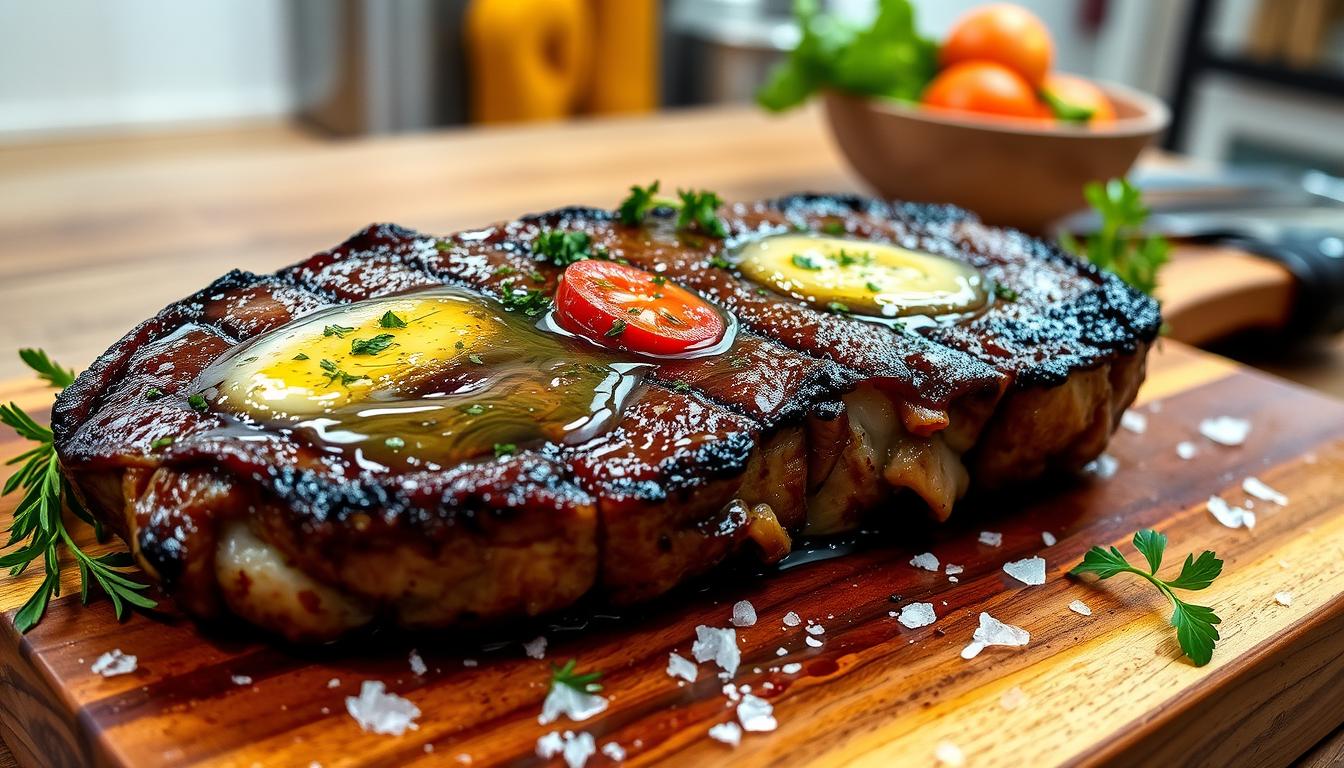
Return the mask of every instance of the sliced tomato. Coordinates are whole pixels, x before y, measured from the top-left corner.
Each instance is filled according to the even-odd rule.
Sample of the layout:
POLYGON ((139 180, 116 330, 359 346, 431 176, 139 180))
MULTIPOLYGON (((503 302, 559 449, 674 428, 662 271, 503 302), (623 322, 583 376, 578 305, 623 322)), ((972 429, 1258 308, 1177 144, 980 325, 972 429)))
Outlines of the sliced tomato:
POLYGON ((563 328, 607 347, 657 355, 672 355, 712 345, 722 338, 726 328, 724 316, 712 305, 697 295, 655 274, 623 264, 590 259, 572 263, 563 273, 555 295, 556 318, 563 328))

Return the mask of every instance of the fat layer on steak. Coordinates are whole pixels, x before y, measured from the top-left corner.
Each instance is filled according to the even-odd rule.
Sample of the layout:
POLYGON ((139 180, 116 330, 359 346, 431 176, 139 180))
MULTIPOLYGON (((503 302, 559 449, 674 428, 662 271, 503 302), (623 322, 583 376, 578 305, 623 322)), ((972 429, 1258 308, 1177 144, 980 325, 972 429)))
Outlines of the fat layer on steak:
POLYGON ((437 239, 383 224, 272 276, 233 272, 133 329, 61 395, 52 415, 57 447, 66 471, 91 508, 127 540, 140 564, 186 611, 203 618, 237 617, 300 641, 329 638, 382 617, 412 628, 544 614, 594 591, 620 603, 658 595, 748 545, 769 561, 787 554, 796 535, 850 530, 870 515, 951 514, 953 503, 972 486, 991 488, 1081 466, 1099 454, 1142 379, 1146 351, 1161 322, 1155 304, 1114 279, 1020 233, 989 227, 958 209, 833 196, 799 195, 725 208, 728 241, 675 232, 669 211, 656 211, 646 227, 624 227, 605 209, 569 208, 437 239), (733 312, 742 327, 728 354, 660 363, 649 371, 640 397, 608 432, 580 445, 542 444, 500 459, 490 457, 437 471, 373 471, 332 456, 293 433, 257 429, 244 435, 221 414, 196 412, 185 401, 199 372, 238 345, 323 307, 448 284, 497 298, 509 274, 539 272, 538 288, 553 291, 560 270, 531 256, 531 239, 548 228, 584 231, 612 256, 665 275, 733 312), (839 229, 852 238, 889 242, 965 261, 1018 295, 963 321, 904 332, 816 309, 758 288, 714 260, 733 243, 778 232, 839 229), (901 490, 923 503, 884 504, 901 490), (167 396, 148 401, 151 386, 167 396))

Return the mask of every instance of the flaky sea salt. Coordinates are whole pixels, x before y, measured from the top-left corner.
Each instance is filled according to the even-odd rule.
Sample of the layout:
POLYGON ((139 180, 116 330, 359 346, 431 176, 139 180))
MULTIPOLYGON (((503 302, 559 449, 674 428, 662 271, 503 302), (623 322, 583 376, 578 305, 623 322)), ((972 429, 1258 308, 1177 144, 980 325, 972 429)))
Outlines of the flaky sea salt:
POLYGON ((1041 535, 1043 543, 1046 547, 1054 546, 1057 542, 1056 536, 1052 533, 1048 531, 1043 531, 1041 535))
POLYGON ((347 696, 345 702, 347 711, 356 721, 364 731, 379 734, 399 736, 410 730, 416 730, 419 726, 413 721, 420 716, 421 712, 413 702, 385 691, 385 685, 381 681, 367 680, 362 682, 359 697, 347 696))
POLYGON ((809 636, 805 638, 805 643, 809 646, 815 648, 819 648, 823 646, 823 641, 813 636, 809 636))
POLYGON ((1237 528, 1244 527, 1251 530, 1257 521, 1255 513, 1239 507, 1233 507, 1220 497, 1211 495, 1206 503, 1206 507, 1219 523, 1229 528, 1237 528))
POLYGON ((670 652, 666 673, 670 676, 690 682, 694 682, 698 676, 698 668, 696 664, 674 652, 670 652))
POLYGON ((237 686, 249 686, 253 684, 253 678, 246 675, 231 675, 231 682, 237 686))
POLYGON ((737 707, 737 717, 744 731, 753 732, 767 732, 775 730, 778 724, 773 714, 773 707, 767 700, 748 693, 743 695, 737 707))
POLYGON ((626 751, 618 742, 606 742, 600 749, 601 753, 610 759, 615 762, 623 762, 627 755, 626 751))
POLYGON ((715 740, 733 747, 737 747, 740 743, 742 735, 742 728, 735 722, 730 721, 712 726, 708 729, 708 735, 715 740))
POLYGON ((752 603, 746 600, 742 600, 734 604, 732 611, 731 623, 735 626, 740 627, 747 627, 755 625, 757 621, 757 614, 752 603))
POLYGON ((897 619, 900 624, 908 628, 913 629, 924 627, 933 624, 937 618, 932 603, 916 602, 903 607, 897 619))
POLYGON ((996 547, 1001 546, 1002 542, 1002 533, 996 532, 983 531, 979 533, 978 540, 980 544, 996 547))
POLYGON ((559 682, 553 682, 543 704, 542 711, 538 718, 540 724, 545 725, 555 722, 562 714, 573 721, 584 721, 606 710, 609 703, 607 699, 594 693, 580 690, 570 685, 559 682))
POLYGON ((1198 453, 1198 448, 1193 442, 1183 441, 1177 444, 1175 448, 1178 457, 1184 460, 1192 460, 1198 453))
POLYGON ((1075 599, 1068 606, 1070 610, 1084 616, 1092 616, 1092 610, 1082 600, 1075 599))
POLYGON ((1003 709, 1011 711, 1019 708, 1027 702, 1027 697, 1021 688, 1014 686, 1004 693, 1000 699, 1000 704, 1003 709))
POLYGON ((926 552, 915 556, 910 561, 910 565, 925 570, 935 572, 939 569, 939 562, 936 556, 931 553, 926 552))
POLYGON ((542 636, 536 638, 522 644, 526 655, 530 658, 539 660, 544 658, 548 642, 546 637, 542 636))
POLYGON ((786 613, 782 620, 784 625, 790 627, 795 627, 802 623, 802 618, 795 612, 791 611, 786 613))
POLYGON ((697 638, 692 645, 692 654, 697 662, 713 661, 731 677, 735 675, 740 662, 740 653, 736 640, 736 630, 729 628, 719 629, 700 624, 696 629, 697 638))
POLYGON ((1244 443, 1251 430, 1251 423, 1247 420, 1224 416, 1201 420, 1199 427, 1200 434, 1214 442, 1226 446, 1239 446, 1244 443))
POLYGON ((411 671, 417 676, 422 676, 426 674, 428 669, 426 664, 415 649, 409 652, 408 661, 411 671))
POLYGON ((340 687, 341 683, 340 678, 331 678, 327 683, 327 689, 334 689, 340 687))
POLYGON ((961 749, 956 744, 945 740, 940 742, 935 749, 934 755, 939 764, 951 768, 958 768, 965 765, 965 757, 961 749))
POLYGON ((552 731, 538 738, 535 747, 535 754, 544 759, 550 759, 560 754, 564 746, 564 741, 561 735, 558 731, 552 731))
POLYGON ((1280 506, 1288 505, 1288 497, 1253 476, 1249 476, 1242 481, 1242 488, 1244 492, 1260 500, 1271 502, 1280 506))
POLYGON ((1100 479, 1110 479, 1116 474, 1119 464, 1118 460, 1109 454, 1103 453, 1095 459, 1084 466, 1082 472, 1086 474, 1090 474, 1100 479))
POLYGON ((806 632, 811 635, 821 635, 825 634, 825 628, 820 624, 809 624, 805 629, 806 632))
POLYGON ((1003 623, 983 611, 979 616, 979 625, 973 634, 972 642, 965 647, 961 653, 962 659, 971 659, 978 655, 984 648, 992 646, 1003 646, 1016 647, 1025 646, 1030 640, 1030 634, 1019 627, 1003 623))
POLYGON ((1141 434, 1145 433, 1148 425, 1148 420, 1146 415, 1132 410, 1127 410, 1121 415, 1120 426, 1123 428, 1135 434, 1141 434))
POLYGON ((1279 605, 1286 606, 1291 606, 1293 601, 1293 594, 1288 591, 1282 591, 1275 593, 1274 598, 1279 605))
POLYGON ((1046 564, 1044 559, 1038 556, 1005 563, 1002 567, 1005 573, 1023 583, 1029 585, 1041 585, 1045 583, 1046 577, 1046 564))
POLYGON ((108 678, 132 673, 137 669, 138 661, 136 656, 124 654, 119 648, 102 654, 91 666, 91 672, 108 678))
POLYGON ((802 670, 802 663, 789 663, 785 664, 781 667, 781 671, 786 674, 796 674, 802 670))
POLYGON ((776 656, 785 656, 789 653, 787 649, 783 647, 778 647, 775 652, 776 656))
POLYGON ((964 565, 946 564, 944 570, 945 574, 950 576, 962 574, 964 570, 964 565))

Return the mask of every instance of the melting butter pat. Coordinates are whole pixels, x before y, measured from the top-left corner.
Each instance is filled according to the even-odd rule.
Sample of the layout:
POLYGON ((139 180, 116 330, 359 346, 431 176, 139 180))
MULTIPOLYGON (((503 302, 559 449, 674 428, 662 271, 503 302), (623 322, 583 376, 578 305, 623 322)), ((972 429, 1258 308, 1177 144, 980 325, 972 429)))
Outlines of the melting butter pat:
POLYGON ((976 270, 960 262, 937 255, 910 250, 889 244, 807 234, 790 234, 763 238, 744 247, 738 266, 745 276, 774 290, 824 309, 890 318, 918 315, 936 316, 969 313, 984 307, 988 300, 984 279, 976 270))
POLYGON ((397 393, 452 366, 475 363, 499 336, 500 324, 489 314, 454 296, 443 295, 364 302, 314 313, 244 349, 224 363, 219 390, 228 403, 259 418, 317 415, 386 392, 397 393))

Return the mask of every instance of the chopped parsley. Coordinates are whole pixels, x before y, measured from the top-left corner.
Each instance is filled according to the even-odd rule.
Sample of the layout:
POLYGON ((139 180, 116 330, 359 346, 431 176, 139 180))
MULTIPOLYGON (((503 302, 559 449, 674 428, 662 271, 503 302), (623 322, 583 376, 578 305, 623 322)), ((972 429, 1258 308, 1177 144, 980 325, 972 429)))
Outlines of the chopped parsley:
POLYGON ((334 362, 328 359, 324 359, 320 361, 320 367, 324 371, 327 381, 328 386, 338 382, 343 386, 348 386, 353 383, 368 378, 367 376, 350 374, 344 371, 334 362))
POLYGON ((809 255, 803 254, 793 254, 790 260, 794 267, 801 269, 812 271, 822 270, 822 266, 814 261, 809 255))
POLYGON ((291 360, 298 361, 304 361, 310 359, 309 356, 304 353, 297 353, 291 360))
POLYGON ((198 393, 189 396, 187 401, 189 406, 194 410, 201 413, 206 413, 209 409, 209 405, 206 398, 203 394, 198 393))
POLYGON ((353 327, 337 325, 324 325, 323 332, 324 337, 328 337, 335 336, 339 338, 344 338, 345 334, 353 332, 356 329, 353 327))
POLYGON ((380 327, 388 329, 397 329, 407 327, 407 322, 401 318, 390 309, 380 317, 379 322, 380 327))
POLYGON ((533 270, 528 277, 534 282, 540 283, 544 283, 546 279, 545 275, 538 271, 533 270))
POLYGON ((461 412, 467 415, 481 415, 486 411, 485 407, 478 403, 473 403, 471 404, 465 405, 460 408, 461 412))
POLYGON ((710 258, 708 264, 713 267, 724 269, 732 269, 733 267, 732 263, 718 255, 710 258))
POLYGON ((627 324, 625 320, 620 318, 614 319, 610 328, 604 335, 606 337, 612 338, 620 336, 625 331, 627 324))
POLYGON ((552 299, 544 291, 537 289, 514 288, 512 279, 500 282, 500 300, 506 311, 519 311, 529 317, 533 317, 543 314, 551 307, 552 299))
POLYGON ((165 396, 163 390, 158 387, 149 387, 145 392, 144 396, 146 400, 151 401, 157 400, 165 396))
POLYGON ((478 365, 484 365, 484 361, 481 355, 474 353, 468 355, 468 360, 472 363, 478 365))
POLYGON ((550 229, 540 232, 531 243, 532 253, 559 267, 564 267, 575 262, 594 257, 594 253, 590 250, 591 238, 587 232, 550 229))
POLYGON ((649 281, 655 285, 661 286, 665 285, 667 281, 666 277, 659 275, 654 275, 649 281))
POLYGON ((871 252, 865 251, 851 252, 841 248, 834 260, 842 267, 856 265, 868 265, 872 264, 875 258, 871 252))
POLYGON ((518 270, 509 265, 500 265, 494 269, 494 274, 498 276, 506 276, 514 273, 518 270))
POLYGON ((391 334, 383 333, 367 339, 353 339, 351 343, 351 355, 376 355, 384 351, 392 345, 395 337, 391 334))
POLYGON ((841 314, 847 314, 851 312, 851 309, 845 304, 841 302, 833 301, 827 304, 826 307, 830 312, 841 314))
POLYGON ((716 193, 706 190, 677 190, 677 199, 661 198, 656 196, 660 187, 660 182, 656 180, 647 187, 635 185, 630 188, 630 194, 617 209, 618 221, 627 226, 640 226, 652 209, 659 207, 671 208, 678 212, 676 228, 681 231, 695 230, 712 237, 723 238, 728 234, 726 224, 718 217, 717 210, 724 203, 716 193))
POLYGON ((515 444, 511 443, 495 443, 493 447, 494 454, 497 458, 510 455, 516 452, 517 448, 515 444))
POLYGON ((151 449, 156 450, 170 446, 175 442, 176 437, 171 435, 157 438, 150 443, 151 449))
POLYGON ((1008 286, 1001 283, 995 283, 994 288, 994 294, 998 299, 1010 302, 1014 302, 1018 300, 1019 296, 1015 290, 1008 286))
POLYGON ((690 384, 683 380, 676 380, 671 385, 671 389, 675 392, 683 394, 690 392, 691 388, 690 384))
POLYGON ((846 229, 843 223, 836 221, 828 221, 821 225, 820 230, 825 234, 833 236, 839 236, 846 233, 846 229))
POLYGON ((1183 602, 1175 593, 1175 589, 1204 590, 1221 574, 1223 563, 1212 551, 1205 550, 1197 557, 1188 554, 1176 579, 1168 581, 1157 577, 1167 543, 1167 536, 1147 528, 1134 534, 1132 545, 1145 557, 1148 570, 1132 566, 1121 552, 1113 546, 1108 550, 1095 546, 1086 553, 1082 562, 1070 571, 1070 575, 1091 573, 1104 580, 1121 573, 1132 573, 1150 582, 1169 599, 1174 608, 1169 622, 1176 630, 1180 647, 1196 666, 1203 666, 1209 662, 1220 636, 1215 626, 1222 621, 1211 608, 1183 602))
POLYGON ((869 281, 864 285, 870 292, 877 293, 881 291, 881 286, 873 281, 869 281))

